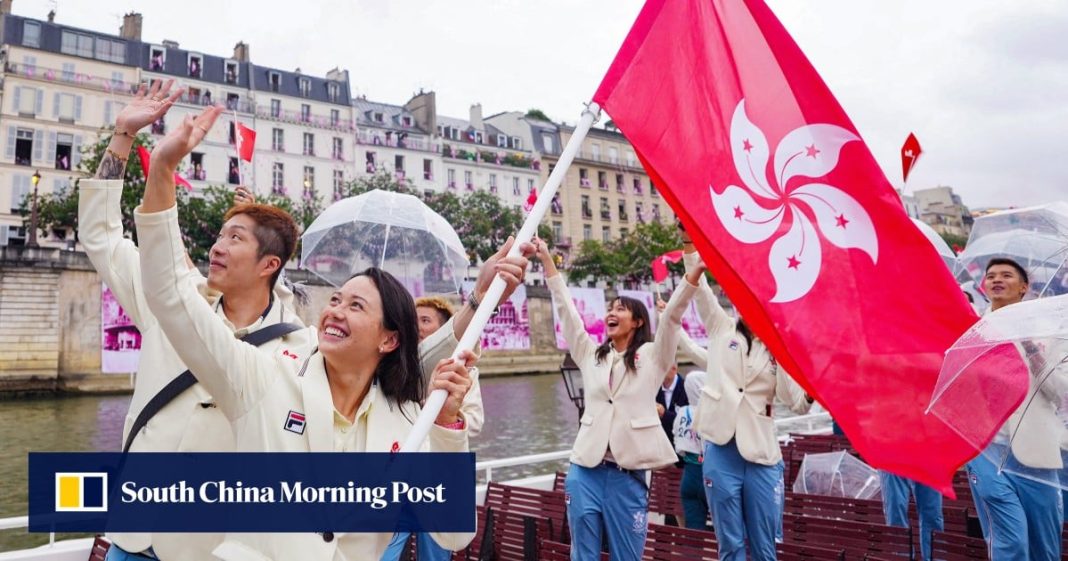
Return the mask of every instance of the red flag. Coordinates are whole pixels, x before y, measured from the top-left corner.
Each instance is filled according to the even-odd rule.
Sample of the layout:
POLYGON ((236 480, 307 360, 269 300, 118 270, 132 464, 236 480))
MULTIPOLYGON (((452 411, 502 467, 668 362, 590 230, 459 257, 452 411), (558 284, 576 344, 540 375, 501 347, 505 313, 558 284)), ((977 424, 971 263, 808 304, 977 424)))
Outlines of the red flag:
POLYGON ((922 153, 922 149, 914 133, 910 133, 901 149, 903 172, 903 180, 907 182, 908 175, 922 153))
POLYGON ((536 203, 538 196, 536 188, 532 188, 529 193, 524 208, 526 212, 530 212, 536 203))
POLYGON ((653 259, 651 265, 654 281, 659 284, 665 281, 669 274, 667 267, 667 263, 678 263, 683 257, 683 250, 677 250, 668 252, 653 259))
POLYGON ((244 160, 250 162, 252 161, 255 145, 256 131, 240 123, 236 124, 238 135, 238 145, 239 157, 244 160))
MULTIPOLYGON (((674 1, 648 0, 594 97, 632 143, 649 174, 682 221, 710 269, 754 332, 764 341, 786 371, 829 410, 868 462, 951 493, 952 474, 977 451, 939 418, 925 414, 946 349, 975 321, 975 315, 935 250, 905 214, 897 196, 851 122, 809 62, 767 6, 759 0, 674 1)), ((1000 411, 982 430, 992 437, 1011 410, 1000 411)), ((1018 405, 1026 389, 1026 377, 1018 387, 1004 387, 1018 405)), ((984 396, 971 395, 978 408, 984 396)))
MULTIPOLYGON (((149 172, 150 160, 150 154, 146 148, 142 145, 137 145, 137 152, 141 165, 145 180, 147 181, 149 172)), ((192 185, 176 171, 173 176, 176 185, 181 185, 188 191, 192 191, 193 189, 192 185)))

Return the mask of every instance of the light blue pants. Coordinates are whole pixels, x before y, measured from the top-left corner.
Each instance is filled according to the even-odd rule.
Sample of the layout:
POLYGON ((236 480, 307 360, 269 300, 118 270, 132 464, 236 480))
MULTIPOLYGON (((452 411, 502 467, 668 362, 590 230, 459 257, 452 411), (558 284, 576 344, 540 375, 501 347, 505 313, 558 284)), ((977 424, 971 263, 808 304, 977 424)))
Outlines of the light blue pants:
POLYGON ((611 561, 640 561, 647 535, 648 492, 645 471, 622 471, 613 467, 603 466, 587 468, 572 463, 565 479, 565 486, 568 522, 572 536, 571 561, 599 561, 603 534, 607 533, 611 561))
POLYGON ((709 510, 703 484, 702 464, 685 462, 683 466, 683 471, 680 483, 680 496, 685 518, 685 525, 689 529, 707 530, 706 521, 709 510))
MULTIPOLYGON (((417 561, 448 561, 452 557, 452 552, 441 546, 433 540, 429 533, 419 533, 417 537, 417 561)), ((395 534, 383 554, 381 561, 396 561, 400 559, 410 534, 406 532, 400 532, 395 534)))
POLYGON ((920 542, 923 560, 931 561, 931 540, 933 531, 944 531, 944 520, 941 494, 927 486, 885 471, 879 471, 883 501, 883 510, 887 526, 909 527, 908 509, 911 494, 915 496, 919 520, 920 542))
POLYGON ((1060 489, 1047 483, 1041 483, 1006 472, 998 473, 998 467, 987 457, 981 455, 967 464, 969 481, 983 533, 989 549, 992 561, 1059 561, 1061 557, 1061 534, 1063 522, 1063 503, 1060 489))
POLYGON ((782 503, 779 490, 783 475, 783 464, 763 465, 750 462, 742 458, 733 439, 725 445, 717 445, 706 441, 703 468, 705 487, 719 545, 719 560, 724 561, 746 561, 746 542, 748 541, 750 558, 754 561, 776 561, 775 537, 782 520, 782 503))
POLYGON ((113 543, 109 548, 104 561, 142 561, 155 559, 153 557, 134 553, 130 553, 122 549, 117 545, 113 543))

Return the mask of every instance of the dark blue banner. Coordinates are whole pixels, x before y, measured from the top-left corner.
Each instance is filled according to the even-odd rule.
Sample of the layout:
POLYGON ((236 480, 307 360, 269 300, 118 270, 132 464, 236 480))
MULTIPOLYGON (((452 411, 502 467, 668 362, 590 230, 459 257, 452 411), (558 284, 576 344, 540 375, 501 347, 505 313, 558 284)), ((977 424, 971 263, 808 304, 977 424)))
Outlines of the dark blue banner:
POLYGON ((383 532, 406 531, 473 532, 475 523, 475 461, 472 453, 133 453, 29 453, 29 528, 31 532, 224 532, 383 532))

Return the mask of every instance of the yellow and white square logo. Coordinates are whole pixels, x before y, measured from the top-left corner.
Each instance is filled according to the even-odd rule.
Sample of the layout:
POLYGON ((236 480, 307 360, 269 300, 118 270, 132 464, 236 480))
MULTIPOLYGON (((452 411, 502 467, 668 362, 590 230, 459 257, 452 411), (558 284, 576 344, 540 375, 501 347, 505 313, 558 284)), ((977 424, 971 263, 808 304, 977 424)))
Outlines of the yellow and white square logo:
POLYGON ((60 472, 55 474, 55 512, 102 512, 107 511, 107 482, 108 474, 104 472, 60 472))

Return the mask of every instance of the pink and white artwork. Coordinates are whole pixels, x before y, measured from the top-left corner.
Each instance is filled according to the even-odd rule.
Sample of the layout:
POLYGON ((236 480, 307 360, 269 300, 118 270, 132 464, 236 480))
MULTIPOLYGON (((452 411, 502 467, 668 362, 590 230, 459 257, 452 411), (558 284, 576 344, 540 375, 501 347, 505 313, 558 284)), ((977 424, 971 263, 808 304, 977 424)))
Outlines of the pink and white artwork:
POLYGON ((633 298, 643 303, 648 311, 650 318, 650 326, 651 334, 655 334, 657 323, 657 313, 655 303, 655 297, 654 293, 648 291, 617 289, 618 296, 633 298))
MULTIPOLYGON (((607 312, 604 290, 596 288, 590 288, 568 287, 574 303, 579 314, 582 318, 587 332, 598 344, 603 343, 606 338, 606 330, 604 319, 607 312)), ((568 346, 563 337, 560 321, 554 303, 553 310, 553 317, 554 329, 557 347, 562 350, 567 350, 568 346)))
POLYGON ((693 341, 702 346, 707 347, 708 343, 707 333, 704 324, 698 311, 695 303, 691 301, 681 320, 682 326, 693 341))
POLYGON ((137 372, 141 342, 141 334, 130 318, 119 304, 106 284, 102 283, 101 302, 102 335, 101 348, 102 352, 101 371, 106 374, 124 374, 137 372))
MULTIPOLYGON (((530 336, 530 326, 525 286, 520 284, 508 299, 500 304, 497 314, 490 319, 482 334, 481 343, 483 349, 498 351, 529 350, 531 345, 530 336)), ((463 286, 462 298, 465 303, 467 298, 474 286, 474 281, 464 281, 463 286)))

